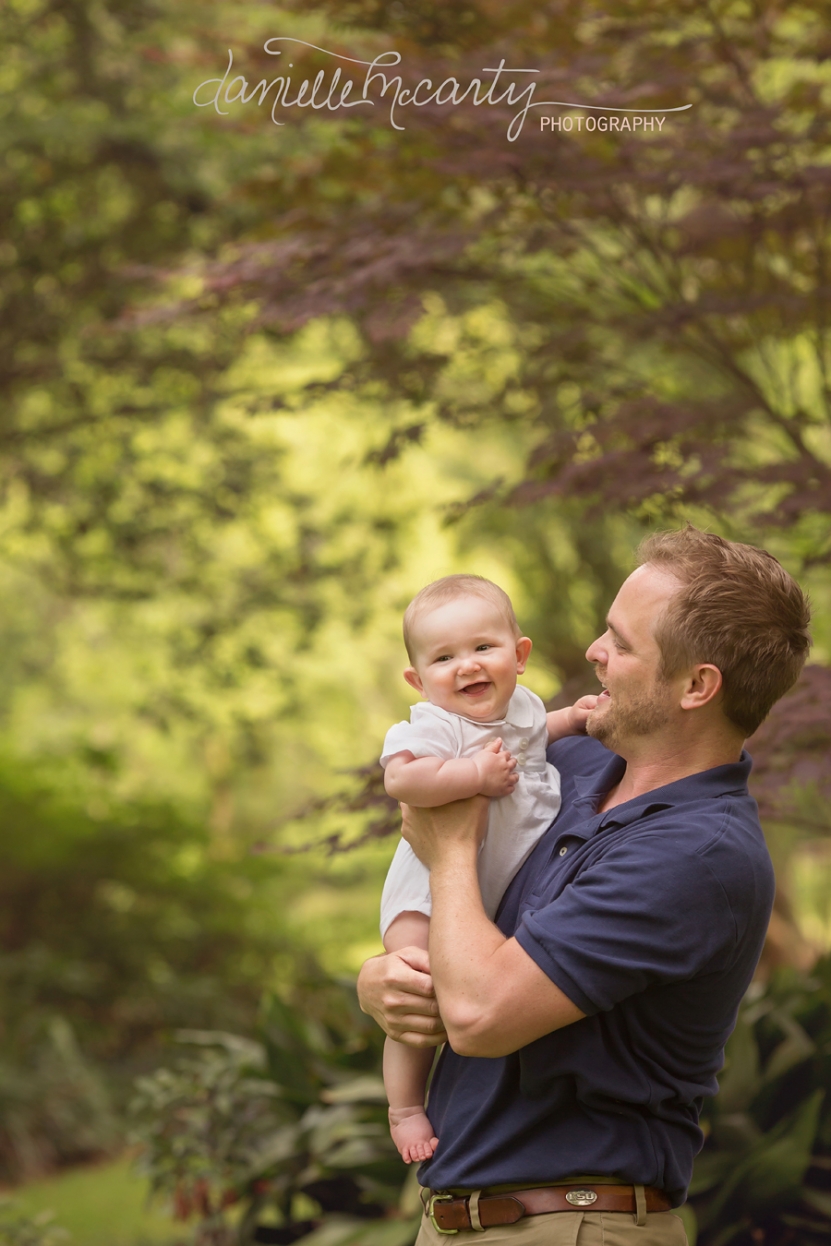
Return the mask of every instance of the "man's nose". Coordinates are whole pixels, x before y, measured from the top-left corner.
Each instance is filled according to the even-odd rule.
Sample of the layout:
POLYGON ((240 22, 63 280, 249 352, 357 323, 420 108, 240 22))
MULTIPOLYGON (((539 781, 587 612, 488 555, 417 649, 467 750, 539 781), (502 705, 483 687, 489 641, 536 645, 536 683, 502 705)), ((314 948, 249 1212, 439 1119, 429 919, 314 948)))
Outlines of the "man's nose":
POLYGON ((594 640, 587 650, 585 655, 587 660, 592 663, 606 666, 608 659, 608 651, 607 647, 604 643, 604 635, 594 640))

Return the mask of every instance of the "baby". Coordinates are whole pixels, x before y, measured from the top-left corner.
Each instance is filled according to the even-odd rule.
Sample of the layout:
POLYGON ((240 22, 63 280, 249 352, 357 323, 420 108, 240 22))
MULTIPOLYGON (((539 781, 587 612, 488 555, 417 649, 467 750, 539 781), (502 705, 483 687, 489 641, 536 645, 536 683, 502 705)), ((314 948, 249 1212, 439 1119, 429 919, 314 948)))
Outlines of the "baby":
MULTIPOLYGON (((412 601, 404 614, 404 640, 411 663, 403 676, 428 702, 412 706, 410 722, 397 723, 387 734, 381 759, 387 794, 409 805, 429 807, 482 794, 492 798, 487 831, 479 856, 478 873, 484 909, 492 920, 505 889, 560 809, 560 775, 544 758, 548 742, 581 732, 598 698, 586 695, 571 707, 546 714, 542 700, 516 682, 525 669, 533 641, 521 635, 509 597, 496 584, 476 575, 451 575, 426 586, 412 601)), ((428 1160, 438 1144, 424 1108, 425 1089, 434 1053, 409 1047, 387 1038, 384 1053, 384 1074, 392 1136, 405 1162, 428 1160)), ((402 839, 391 864, 381 901, 381 933, 387 952, 415 945, 427 949, 431 906, 429 873, 402 839)))

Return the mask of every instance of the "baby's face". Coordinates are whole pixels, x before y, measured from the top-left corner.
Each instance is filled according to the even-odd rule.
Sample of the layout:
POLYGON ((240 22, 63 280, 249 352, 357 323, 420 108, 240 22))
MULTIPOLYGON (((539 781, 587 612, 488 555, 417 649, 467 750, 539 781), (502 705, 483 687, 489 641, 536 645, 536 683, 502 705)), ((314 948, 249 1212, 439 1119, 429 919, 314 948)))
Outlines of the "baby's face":
POLYGON ((496 606, 484 599, 472 596, 454 600, 423 615, 413 628, 414 664, 405 671, 405 679, 434 705, 476 721, 491 722, 504 718, 519 675, 524 670, 533 643, 527 638, 516 638, 512 628, 496 606))

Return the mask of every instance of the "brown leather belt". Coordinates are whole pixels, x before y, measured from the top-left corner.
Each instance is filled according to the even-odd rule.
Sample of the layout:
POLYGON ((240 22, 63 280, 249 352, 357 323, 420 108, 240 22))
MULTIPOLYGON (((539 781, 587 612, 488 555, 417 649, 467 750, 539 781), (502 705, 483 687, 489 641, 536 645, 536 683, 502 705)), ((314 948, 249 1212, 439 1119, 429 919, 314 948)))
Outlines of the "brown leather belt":
MULTIPOLYGON (((504 1194, 480 1195, 474 1214, 478 1213, 479 1225, 475 1225, 471 1217, 471 1196, 453 1196, 448 1193, 431 1193, 426 1205, 426 1213, 440 1233, 453 1234, 459 1231, 514 1223, 528 1215, 585 1210, 607 1212, 637 1213, 635 1189, 630 1185, 595 1185, 556 1186, 525 1189, 504 1194)), ((665 1192, 653 1187, 644 1187, 646 1212, 663 1212, 671 1209, 672 1204, 665 1192)))

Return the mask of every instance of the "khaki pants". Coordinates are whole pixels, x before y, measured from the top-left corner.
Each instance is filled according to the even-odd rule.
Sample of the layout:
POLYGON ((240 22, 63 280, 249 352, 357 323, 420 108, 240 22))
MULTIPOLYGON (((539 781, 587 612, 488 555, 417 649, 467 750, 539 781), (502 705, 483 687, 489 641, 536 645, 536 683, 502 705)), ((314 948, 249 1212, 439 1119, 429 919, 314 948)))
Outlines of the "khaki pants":
POLYGON ((644 1225, 637 1225, 634 1214, 575 1211, 550 1213, 527 1217, 512 1225, 495 1226, 482 1231, 462 1231, 453 1237, 438 1233, 428 1218, 424 1216, 415 1246, 441 1246, 452 1241, 458 1246, 517 1246, 687 1246, 686 1234, 680 1217, 670 1212, 647 1213, 644 1225))

